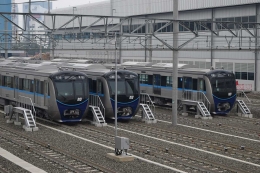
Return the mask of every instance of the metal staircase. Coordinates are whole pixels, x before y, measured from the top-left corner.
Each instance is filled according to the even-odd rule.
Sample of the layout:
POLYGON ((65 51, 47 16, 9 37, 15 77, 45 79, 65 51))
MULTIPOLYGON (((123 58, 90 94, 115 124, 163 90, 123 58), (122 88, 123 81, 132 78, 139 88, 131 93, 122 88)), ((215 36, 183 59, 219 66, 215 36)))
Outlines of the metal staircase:
POLYGON ((156 123, 157 121, 154 116, 150 108, 147 104, 140 104, 143 110, 143 112, 142 117, 145 122, 150 123, 156 123))
POLYGON ((245 114, 251 114, 251 113, 249 109, 246 104, 245 104, 243 100, 237 100, 238 106, 244 115, 245 114))
POLYGON ((211 116, 211 115, 207 108, 203 102, 198 102, 197 108, 198 108, 203 116, 203 117, 207 117, 211 116))
POLYGON ((95 106, 88 106, 90 107, 93 114, 93 122, 91 122, 97 126, 106 126, 107 124, 105 121, 105 120, 101 111, 99 107, 95 106))
POLYGON ((183 110, 183 106, 182 101, 178 104, 177 109, 178 113, 179 113, 183 110))
POLYGON ((197 118, 208 119, 212 119, 210 112, 210 109, 211 105, 209 101, 204 93, 200 91, 192 91, 187 90, 183 91, 179 91, 178 95, 178 99, 181 100, 181 103, 178 108, 179 113, 181 111, 179 110, 182 106, 183 109, 181 110, 183 111, 182 115, 188 115, 187 110, 187 106, 197 107, 197 115, 194 116, 197 118))
POLYGON ((91 123, 98 127, 106 126, 108 124, 105 121, 105 108, 102 102, 102 101, 98 95, 91 94, 90 96, 89 94, 89 107, 90 107, 93 114, 93 121, 91 123))
POLYGON ((25 130, 26 131, 37 131, 39 130, 37 126, 36 125, 36 112, 34 106, 34 105, 31 98, 19 95, 16 105, 17 105, 17 107, 13 107, 12 110, 13 113, 12 114, 10 118, 10 120, 12 119, 12 115, 15 114, 16 120, 13 122, 17 125, 21 125, 21 122, 19 122, 19 115, 23 115, 24 119, 24 123, 23 127, 25 130))
POLYGON ((24 117, 26 125, 28 128, 32 128, 36 127, 36 123, 33 116, 32 111, 28 109, 24 109, 23 112, 24 117))

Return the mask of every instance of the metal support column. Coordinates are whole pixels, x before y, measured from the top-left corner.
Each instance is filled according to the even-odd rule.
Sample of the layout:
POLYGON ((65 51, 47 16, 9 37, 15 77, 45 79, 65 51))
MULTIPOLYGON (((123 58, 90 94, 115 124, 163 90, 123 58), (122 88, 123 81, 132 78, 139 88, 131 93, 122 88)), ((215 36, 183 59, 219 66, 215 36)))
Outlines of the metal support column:
POLYGON ((40 60, 42 60, 42 41, 40 36, 40 60))
POLYGON ((149 53, 149 62, 152 62, 152 37, 151 33, 153 33, 153 24, 151 23, 152 24, 148 24, 149 28, 149 33, 150 35, 148 45, 149 43, 149 50, 150 48, 149 53))
POLYGON ((176 50, 173 50, 173 63, 172 80, 172 112, 173 116, 172 121, 172 125, 175 126, 177 125, 177 113, 178 113, 177 109, 177 105, 178 93, 177 89, 178 83, 177 85, 178 79, 177 81, 178 77, 178 41, 179 23, 177 20, 178 20, 178 0, 173 0, 173 21, 174 19, 173 26, 173 48, 176 50))
MULTIPOLYGON (((210 59, 211 63, 211 67, 213 67, 213 47, 214 37, 213 39, 214 35, 212 31, 211 33, 211 42, 210 46, 211 54, 211 61, 210 59)), ((212 12, 211 17, 212 21, 215 20, 214 13, 214 9, 212 8, 211 14, 212 12)), ((210 29, 214 30, 216 26, 215 23, 211 23, 211 27, 213 27, 210 29)))
MULTIPOLYGON (((52 41, 52 55, 50 59, 51 60, 55 59, 54 58, 54 48, 55 48, 54 44, 55 42, 53 38, 52 41)), ((52 37, 53 37, 53 36, 52 35, 52 37)))
POLYGON ((4 23, 5 29, 5 38, 4 36, 5 40, 4 38, 5 46, 5 59, 9 58, 8 57, 7 43, 8 42, 7 37, 7 32, 8 28, 7 25, 7 21, 5 18, 5 25, 4 23))
MULTIPOLYGON (((123 63, 122 58, 122 42, 123 28, 122 23, 120 26, 120 33, 119 46, 119 63, 122 64, 123 63)), ((121 23, 121 18, 120 21, 121 23)))
POLYGON ((147 37, 146 37, 149 30, 148 27, 149 29, 149 23, 146 23, 145 26, 145 62, 147 62, 147 37))
POLYGON ((115 137, 117 137, 117 35, 115 32, 115 92, 116 90, 115 95, 115 137))
MULTIPOLYGON (((259 32, 258 34, 259 31, 258 26, 257 24, 255 27, 256 30, 255 35, 255 70, 254 68, 255 72, 254 86, 254 90, 256 91, 260 91, 260 86, 258 85, 260 81, 260 76, 258 68, 259 59, 258 61, 259 56, 258 43, 259 40, 258 39, 259 32)), ((259 4, 256 4, 256 22, 258 23, 260 20, 260 11, 259 13, 260 8, 259 4)))

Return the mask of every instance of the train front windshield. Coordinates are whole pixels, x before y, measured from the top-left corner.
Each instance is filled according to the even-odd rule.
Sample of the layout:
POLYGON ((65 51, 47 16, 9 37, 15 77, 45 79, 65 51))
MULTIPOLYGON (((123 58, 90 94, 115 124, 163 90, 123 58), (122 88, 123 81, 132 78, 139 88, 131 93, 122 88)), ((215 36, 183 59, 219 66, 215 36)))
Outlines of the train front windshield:
POLYGON ((217 74, 212 74, 211 77, 211 83, 213 95, 217 96, 216 97, 224 99, 229 98, 235 95, 236 93, 236 85, 235 78, 234 74, 228 73, 219 73, 217 74))
MULTIPOLYGON (((118 73, 117 88, 118 101, 122 101, 122 102, 133 99, 137 98, 139 94, 139 87, 138 80, 138 76, 133 74, 128 74, 118 73)), ((108 79, 107 79, 110 91, 110 94, 113 99, 114 97, 116 92, 115 89, 115 75, 113 74, 111 75, 110 75, 108 79)))
POLYGON ((54 77, 53 82, 55 87, 56 97, 57 100, 65 104, 69 104, 73 105, 74 104, 78 104, 85 101, 87 98, 87 81, 85 76, 81 75, 71 75, 65 74, 67 75, 59 75, 54 77))

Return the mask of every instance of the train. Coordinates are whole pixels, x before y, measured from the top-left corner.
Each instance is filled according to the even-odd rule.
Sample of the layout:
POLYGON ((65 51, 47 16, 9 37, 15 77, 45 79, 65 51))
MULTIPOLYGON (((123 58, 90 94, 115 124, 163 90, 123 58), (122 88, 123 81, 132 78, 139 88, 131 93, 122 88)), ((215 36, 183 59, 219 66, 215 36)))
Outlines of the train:
MULTIPOLYGON (((178 64, 178 99, 179 103, 184 100, 190 100, 197 101, 193 99, 195 98, 198 100, 202 98, 206 100, 209 104, 208 108, 211 114, 227 115, 232 109, 235 104, 236 100, 237 91, 236 90, 236 81, 235 76, 233 72, 222 69, 203 69, 195 68, 191 65, 183 64, 178 64)), ((140 90, 145 92, 150 95, 154 103, 160 105, 172 104, 172 63, 161 63, 139 62, 126 62, 121 64, 121 68, 125 68, 134 72, 138 74, 140 82, 140 90)), ((190 106, 189 108, 194 109, 194 106, 190 106)))
POLYGON ((88 76, 89 90, 92 99, 94 99, 93 96, 98 96, 100 99, 105 109, 105 118, 115 119, 115 94, 117 91, 117 117, 118 120, 128 120, 134 117, 137 112, 139 108, 140 100, 140 88, 138 75, 136 73, 126 70, 122 69, 117 71, 117 90, 115 91, 115 69, 107 69, 104 65, 100 64, 87 64, 81 63, 77 63, 75 59, 72 64, 71 62, 62 65, 62 68, 81 72, 88 76))
POLYGON ((86 74, 74 71, 64 71, 57 67, 56 63, 50 62, 46 62, 38 64, 33 64, 21 62, 11 59, 0 62, 0 105, 10 105, 17 106, 19 102, 24 102, 27 104, 33 104, 38 116, 48 118, 60 122, 78 122, 83 120, 87 116, 89 95, 88 78, 86 74))
MULTIPOLYGON (((5 105, 11 104, 15 105, 19 98, 19 96, 30 98, 34 104, 38 116, 49 118, 55 121, 62 122, 74 122, 81 121, 84 119, 92 119, 93 114, 89 106, 102 106, 100 105, 94 105, 99 98, 104 110, 101 110, 106 118, 115 119, 115 70, 106 69, 102 64, 93 64, 88 61, 82 60, 69 60, 55 59, 52 61, 31 60, 16 58, 10 58, 10 60, 5 60, 0 63, 1 68, 0 72, 3 77, 5 73, 10 74, 10 80, 13 81, 11 86, 1 86, 1 93, 10 93, 7 98, 4 94, 0 94, 0 104, 5 105), (26 87, 23 87, 23 82, 26 82, 26 87), (17 80, 17 84, 13 84, 15 79, 17 80)), ((140 92, 139 79, 137 74, 127 70, 120 70, 116 73, 118 74, 117 105, 117 118, 127 120, 134 117, 138 110, 140 102, 140 92)))

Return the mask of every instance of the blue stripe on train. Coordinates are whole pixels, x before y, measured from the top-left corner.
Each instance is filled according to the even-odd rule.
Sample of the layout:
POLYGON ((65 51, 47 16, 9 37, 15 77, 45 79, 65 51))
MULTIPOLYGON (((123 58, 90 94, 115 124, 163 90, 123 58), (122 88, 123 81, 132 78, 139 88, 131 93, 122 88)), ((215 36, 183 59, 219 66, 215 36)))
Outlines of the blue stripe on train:
MULTIPOLYGON (((14 90, 25 94, 34 95, 35 94, 40 97, 44 97, 44 95, 42 94, 32 92, 23 90, 16 89, 8 87, 0 86, 0 88, 12 91, 14 91, 14 90)), ((47 96, 47 98, 50 98, 50 96, 47 96)))
MULTIPOLYGON (((156 84, 156 87, 153 86, 155 85, 144 84, 140 84, 141 87, 148 87, 153 88, 159 88, 163 89, 172 90, 172 87, 162 86, 157 86, 156 84)), ((193 90, 189 89, 178 88, 178 90, 183 91, 183 90, 188 91, 193 91, 196 92, 194 91, 199 92, 197 90, 193 90)), ((207 92, 205 91, 199 91, 205 93, 207 92)))

